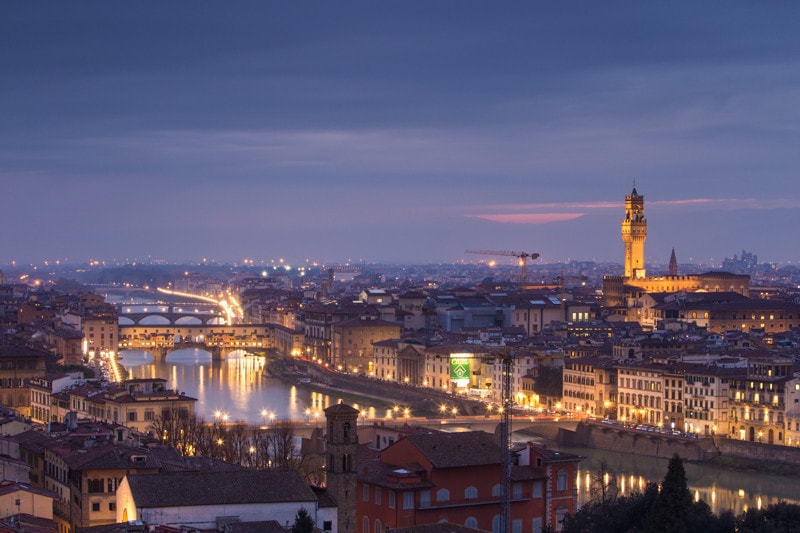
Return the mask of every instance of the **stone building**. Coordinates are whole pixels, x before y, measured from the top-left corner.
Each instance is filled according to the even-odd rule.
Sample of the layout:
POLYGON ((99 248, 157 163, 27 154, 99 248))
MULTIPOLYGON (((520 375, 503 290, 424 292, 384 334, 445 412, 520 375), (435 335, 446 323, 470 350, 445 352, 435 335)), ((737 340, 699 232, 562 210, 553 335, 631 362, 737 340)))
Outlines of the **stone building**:
MULTIPOLYGON (((610 307, 625 307, 630 310, 635 307, 634 302, 645 293, 680 292, 694 292, 698 291, 713 292, 735 292, 749 297, 749 275, 732 274, 727 272, 709 272, 696 275, 663 275, 647 276, 644 260, 644 245, 647 235, 647 222, 644 211, 644 197, 634 187, 630 195, 625 196, 625 214, 621 222, 621 235, 624 245, 624 276, 605 276, 603 280, 603 293, 606 305, 610 307)), ((675 254, 673 248, 673 255, 670 259, 671 264, 675 254)))

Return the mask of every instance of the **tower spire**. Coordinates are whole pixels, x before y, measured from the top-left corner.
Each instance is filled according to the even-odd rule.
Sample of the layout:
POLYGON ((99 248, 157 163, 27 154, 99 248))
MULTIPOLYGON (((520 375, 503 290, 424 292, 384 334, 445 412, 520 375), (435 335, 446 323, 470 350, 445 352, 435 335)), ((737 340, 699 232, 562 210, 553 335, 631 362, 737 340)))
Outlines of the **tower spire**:
POLYGON ((675 252, 674 246, 673 246, 669 263, 668 272, 670 276, 678 276, 678 265, 675 252))

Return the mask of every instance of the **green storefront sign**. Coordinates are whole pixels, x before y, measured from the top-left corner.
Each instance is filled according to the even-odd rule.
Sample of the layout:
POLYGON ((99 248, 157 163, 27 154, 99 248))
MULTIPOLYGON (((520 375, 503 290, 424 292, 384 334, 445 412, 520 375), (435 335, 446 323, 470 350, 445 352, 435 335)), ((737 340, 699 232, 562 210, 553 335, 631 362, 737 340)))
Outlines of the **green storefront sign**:
POLYGON ((451 380, 456 381, 469 380, 470 374, 470 359, 466 358, 450 358, 450 376, 451 380))

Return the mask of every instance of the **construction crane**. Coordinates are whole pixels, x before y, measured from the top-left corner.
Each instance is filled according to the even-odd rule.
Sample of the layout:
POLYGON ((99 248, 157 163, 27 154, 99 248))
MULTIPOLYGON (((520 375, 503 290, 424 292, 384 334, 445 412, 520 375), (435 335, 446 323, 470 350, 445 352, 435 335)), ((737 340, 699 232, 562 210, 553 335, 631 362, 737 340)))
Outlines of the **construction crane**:
POLYGON ((511 508, 510 504, 511 496, 512 435, 511 416, 513 407, 512 386, 512 380, 514 357, 507 347, 500 352, 486 357, 483 361, 493 363, 499 359, 502 366, 502 414, 500 422, 500 441, 502 457, 501 468, 502 493, 501 500, 501 522, 499 531, 506 532, 510 531, 511 521, 511 508))
POLYGON ((529 257, 532 261, 536 259, 541 255, 538 253, 532 253, 513 251, 502 251, 480 250, 466 250, 464 253, 500 256, 509 256, 518 258, 518 263, 521 269, 521 283, 525 284, 527 277, 527 261, 529 257))

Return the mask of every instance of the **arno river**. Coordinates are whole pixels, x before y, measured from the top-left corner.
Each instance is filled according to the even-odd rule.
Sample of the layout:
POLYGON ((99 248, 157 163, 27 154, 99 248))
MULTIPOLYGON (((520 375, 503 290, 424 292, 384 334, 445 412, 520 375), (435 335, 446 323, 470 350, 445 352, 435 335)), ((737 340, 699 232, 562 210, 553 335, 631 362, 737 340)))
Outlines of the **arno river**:
POLYGON ((166 378, 169 386, 197 399, 196 412, 207 421, 212 421, 215 416, 223 416, 230 422, 241 421, 256 425, 265 424, 264 412, 271 413, 278 419, 305 420, 322 420, 324 408, 341 400, 367 411, 367 418, 384 417, 392 406, 388 400, 358 398, 340 391, 332 390, 330 394, 316 392, 304 387, 296 387, 277 379, 264 377, 265 358, 232 354, 222 361, 212 361, 209 353, 201 350, 188 349, 171 352, 165 361, 155 361, 152 355, 143 351, 133 350, 121 352, 121 364, 127 369, 129 378, 166 378))
MULTIPOLYGON (((169 355, 165 361, 154 361, 152 355, 139 351, 124 351, 121 362, 128 371, 128 378, 166 378, 169 386, 198 399, 196 411, 208 421, 222 415, 229 421, 243 421, 256 425, 267 422, 262 412, 274 413, 277 419, 322 421, 324 408, 340 400, 368 411, 367 418, 385 417, 391 406, 390 400, 359 398, 334 390, 327 394, 289 385, 277 379, 263 377, 265 358, 250 356, 231 356, 223 361, 213 361, 207 352, 196 350, 180 350, 169 355)), ((708 503, 716 514, 729 509, 738 514, 746 509, 762 507, 781 501, 800 504, 800 481, 789 477, 761 476, 754 473, 734 471, 709 465, 686 464, 687 477, 693 494, 708 503)), ((589 486, 592 474, 598 471, 601 461, 606 461, 609 472, 616 475, 618 485, 623 495, 642 489, 649 481, 660 482, 666 473, 668 460, 598 450, 562 448, 567 451, 584 456, 578 475, 579 502, 590 499, 589 486)), ((515 440, 527 440, 528 436, 515 434, 515 440)))

